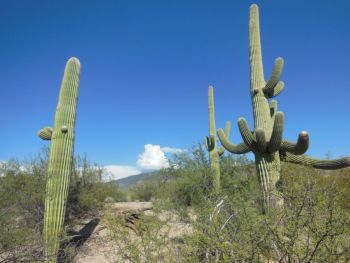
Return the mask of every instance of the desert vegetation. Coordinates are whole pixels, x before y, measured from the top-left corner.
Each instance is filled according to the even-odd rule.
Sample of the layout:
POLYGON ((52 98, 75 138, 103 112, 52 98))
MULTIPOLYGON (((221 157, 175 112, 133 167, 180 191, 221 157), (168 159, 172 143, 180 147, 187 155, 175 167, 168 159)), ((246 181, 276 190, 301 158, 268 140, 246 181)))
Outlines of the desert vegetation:
MULTIPOLYGON (((349 170, 325 172, 308 167, 304 167, 293 164, 283 164, 281 168, 281 181, 277 187, 284 200, 284 209, 273 209, 267 214, 262 214, 261 209, 264 205, 264 201, 261 191, 254 163, 243 156, 238 158, 225 155, 220 160, 222 188, 220 194, 210 191, 214 184, 208 157, 202 147, 198 146, 192 153, 176 157, 177 168, 170 168, 160 172, 157 176, 163 175, 163 181, 150 179, 141 183, 132 190, 140 197, 147 187, 153 198, 162 209, 177 214, 183 223, 190 222, 193 232, 189 235, 182 237, 178 245, 179 239, 170 244, 160 242, 164 247, 162 251, 169 251, 169 245, 172 252, 165 257, 171 262, 332 262, 347 262, 349 258, 349 213, 348 204, 349 200, 348 189, 349 170)), ((139 254, 134 249, 129 251, 131 257, 139 254)))
MULTIPOLYGON (((101 182, 102 169, 89 163, 86 157, 76 157, 73 170, 68 198, 64 232, 61 237, 62 246, 61 261, 71 262, 77 252, 74 239, 77 233, 72 230, 75 225, 86 218, 99 218, 108 228, 110 237, 121 247, 120 259, 126 262, 264 262, 270 261, 291 262, 347 262, 350 258, 350 231, 349 224, 350 212, 349 181, 350 169, 326 172, 293 164, 283 164, 281 171, 281 181, 278 188, 285 201, 283 209, 270 211, 267 215, 261 214, 261 208, 264 204, 254 163, 244 156, 236 157, 224 155, 220 158, 221 188, 219 193, 211 190, 214 184, 208 155, 201 144, 193 147, 191 152, 174 156, 172 167, 160 171, 139 182, 127 190, 120 189, 114 184, 101 182), (126 201, 127 196, 133 200, 146 201, 153 200, 153 213, 142 212, 133 222, 133 228, 127 227, 125 216, 116 216, 107 210, 102 217, 99 211, 104 210, 106 197, 112 198, 113 202, 126 201), (173 224, 184 226, 185 230, 176 230, 181 236, 171 235, 173 224)), ((1 189, 1 262, 42 261, 45 257, 43 251, 43 228, 45 189, 47 169, 47 150, 29 162, 21 162, 14 160, 2 165, 1 189)))
POLYGON ((227 121, 225 130, 215 128, 214 89, 211 85, 208 92, 209 133, 204 142, 195 144, 188 152, 174 153, 168 167, 151 174, 128 189, 122 189, 116 183, 103 180, 104 169, 97 164, 91 163, 86 155, 74 157, 75 124, 79 90, 80 63, 77 58, 70 58, 66 65, 59 95, 53 128, 45 127, 38 132, 39 138, 51 142, 38 156, 28 161, 10 160, 0 164, 0 262, 32 262, 36 261, 55 262, 83 262, 75 258, 90 236, 105 229, 108 241, 115 253, 108 259, 117 262, 350 262, 350 179, 350 157, 332 160, 314 158, 304 155, 310 145, 308 132, 301 132, 296 143, 283 139, 284 113, 277 111, 277 101, 273 100, 284 88, 284 83, 280 80, 284 62, 282 58, 276 59, 271 77, 266 82, 263 72, 260 38, 259 11, 257 5, 251 5, 249 21, 251 84, 250 91, 253 107, 254 131, 250 130, 247 122, 243 117, 237 121, 243 142, 234 145, 229 139, 231 126, 227 121), (133 201, 142 205, 129 206, 123 201, 133 201), (254 154, 254 162, 246 156, 249 152, 254 154))
MULTIPOLYGON (((0 171, 1 175, 0 180, 0 225, 1 231, 0 240, 0 258, 1 262, 44 261, 44 251, 43 232, 47 174, 49 149, 45 147, 40 154, 31 160, 21 161, 14 159, 1 164, 0 171)), ((107 197, 111 198, 115 201, 125 201, 126 195, 124 191, 115 185, 106 184, 102 180, 102 175, 103 169, 99 167, 95 164, 91 164, 86 155, 75 157, 69 188, 66 211, 64 222, 65 227, 63 232, 60 237, 60 241, 64 246, 71 238, 69 233, 73 225, 79 220, 97 215, 103 203, 107 197)), ((65 246, 64 250, 70 250, 69 246, 65 246)))

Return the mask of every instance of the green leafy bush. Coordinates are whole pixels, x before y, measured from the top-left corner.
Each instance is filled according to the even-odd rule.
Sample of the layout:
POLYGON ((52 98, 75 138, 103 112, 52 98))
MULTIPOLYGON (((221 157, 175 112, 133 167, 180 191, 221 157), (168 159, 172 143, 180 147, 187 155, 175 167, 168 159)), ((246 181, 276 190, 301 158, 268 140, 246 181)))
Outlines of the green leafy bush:
MULTIPOLYGON (((41 154, 29 161, 25 161, 11 160, 0 165, 0 255, 5 256, 7 260, 11 261, 32 260, 39 260, 42 256, 42 236, 45 192, 48 156, 48 150, 46 147, 41 154)), ((90 214, 95 214, 101 207, 105 199, 109 197, 116 201, 120 201, 125 200, 125 193, 116 184, 109 184, 102 181, 102 177, 103 169, 95 165, 91 165, 86 156, 82 157, 75 157, 75 167, 72 173, 72 177, 67 207, 66 220, 67 224, 73 223, 76 219, 90 214)))
MULTIPOLYGON (((169 210, 176 214, 187 212, 186 220, 193 226, 193 233, 189 236, 183 237, 178 248, 179 252, 176 257, 173 253, 169 253, 166 258, 171 262, 266 262, 270 261, 289 262, 348 262, 350 258, 350 211, 349 207, 350 199, 349 191, 350 187, 350 169, 330 172, 319 171, 314 169, 290 164, 286 164, 282 167, 281 178, 278 185, 284 199, 284 209, 272 210, 267 214, 262 214, 263 203, 261 199, 261 191, 255 170, 254 164, 245 157, 222 156, 221 161, 221 180, 222 190, 218 193, 211 193, 210 171, 205 153, 200 147, 196 147, 192 152, 179 155, 174 158, 172 167, 161 171, 162 179, 152 183, 156 190, 152 192, 158 205, 164 210, 169 210)), ((168 244, 166 249, 172 249, 175 244, 168 244)), ((133 253, 138 253, 135 247, 133 253)))

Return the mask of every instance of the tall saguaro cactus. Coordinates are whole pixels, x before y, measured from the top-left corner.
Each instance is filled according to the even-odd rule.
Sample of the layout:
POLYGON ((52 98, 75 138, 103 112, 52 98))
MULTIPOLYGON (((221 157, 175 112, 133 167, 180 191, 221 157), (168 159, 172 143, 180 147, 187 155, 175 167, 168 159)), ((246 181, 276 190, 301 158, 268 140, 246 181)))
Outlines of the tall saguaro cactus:
POLYGON ((249 32, 250 70, 251 74, 250 83, 250 90, 252 102, 255 128, 253 132, 250 129, 244 117, 238 120, 238 126, 244 143, 236 144, 232 144, 222 129, 218 129, 218 136, 223 146, 232 153, 240 154, 252 151, 255 156, 255 161, 258 177, 263 194, 265 208, 274 207, 281 207, 283 200, 276 188, 276 184, 280 177, 280 165, 281 161, 289 162, 321 169, 338 169, 350 166, 350 158, 347 157, 335 160, 322 160, 303 155, 307 151, 309 144, 309 136, 307 132, 301 132, 296 143, 293 143, 283 139, 284 117, 283 113, 277 111, 277 101, 270 99, 280 94, 284 87, 284 83, 280 79, 284 63, 283 58, 277 58, 271 76, 267 82, 264 77, 260 39, 259 16, 258 6, 254 4, 250 6, 249 32))
MULTIPOLYGON (((214 96, 214 90, 213 86, 209 86, 208 91, 208 100, 209 122, 209 136, 206 136, 205 140, 205 144, 207 149, 209 153, 210 163, 212 171, 214 178, 213 177, 214 186, 214 190, 217 191, 220 189, 220 156, 224 154, 225 148, 221 146, 219 149, 217 146, 216 130, 215 121, 214 96)), ((226 122, 225 132, 226 136, 229 136, 230 130, 230 122, 226 122)))
POLYGON ((73 161, 76 112, 79 87, 80 63, 77 58, 70 58, 66 65, 60 91, 58 103, 55 116, 55 123, 54 128, 46 127, 42 129, 38 133, 39 137, 45 140, 51 140, 50 152, 46 190, 44 222, 44 231, 45 255, 48 262, 56 262, 59 248, 59 241, 61 237, 64 223, 67 200, 73 161))

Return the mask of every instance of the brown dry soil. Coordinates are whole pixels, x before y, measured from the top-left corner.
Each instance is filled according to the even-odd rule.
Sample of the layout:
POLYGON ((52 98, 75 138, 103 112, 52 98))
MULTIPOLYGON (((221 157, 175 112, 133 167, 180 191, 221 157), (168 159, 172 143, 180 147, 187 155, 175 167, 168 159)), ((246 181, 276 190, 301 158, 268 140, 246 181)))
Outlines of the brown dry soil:
MULTIPOLYGON (((153 206, 152 202, 119 202, 106 204, 104 211, 96 218, 83 221, 73 229, 78 233, 79 240, 76 245, 77 252, 73 262, 78 263, 90 263, 131 262, 124 257, 122 249, 123 244, 114 238, 113 239, 112 233, 108 228, 105 220, 103 219, 106 214, 125 219, 125 226, 129 231, 129 235, 128 240, 138 240, 137 232, 133 227, 138 219, 138 216, 143 213, 147 215, 153 215, 153 206)), ((191 234, 193 230, 190 224, 180 222, 176 216, 166 211, 157 214, 157 216, 161 221, 166 222, 167 229, 166 233, 168 240, 179 238, 187 234, 191 234)))

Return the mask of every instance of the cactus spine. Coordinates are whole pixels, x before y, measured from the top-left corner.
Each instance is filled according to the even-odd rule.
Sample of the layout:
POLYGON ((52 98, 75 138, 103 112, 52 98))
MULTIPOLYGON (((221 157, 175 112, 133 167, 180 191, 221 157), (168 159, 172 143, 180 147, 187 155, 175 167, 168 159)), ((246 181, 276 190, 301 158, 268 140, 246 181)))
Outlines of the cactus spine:
MULTIPOLYGON (((209 86, 208 91, 208 100, 209 122, 209 136, 206 136, 205 140, 205 144, 207 149, 209 153, 210 163, 213 175, 213 179, 214 189, 216 192, 220 190, 220 156, 224 154, 225 148, 221 146, 219 149, 217 146, 216 129, 215 120, 214 97, 214 90, 213 86, 209 86)), ((230 131, 230 122, 226 122, 225 133, 228 138, 230 131)))
POLYGON ((73 160, 74 144, 74 133, 79 85, 80 63, 77 58, 71 58, 67 63, 65 69, 60 91, 58 103, 55 116, 55 123, 54 128, 46 127, 42 129, 38 132, 39 137, 45 140, 51 140, 50 152, 46 190, 44 222, 45 257, 48 262, 56 262, 59 248, 59 243, 62 233, 65 216, 66 206, 73 160))
POLYGON ((223 146, 232 153, 240 154, 252 151, 255 156, 255 161, 258 177, 263 194, 264 204, 265 208, 274 207, 278 208, 283 204, 283 200, 276 188, 276 184, 280 177, 280 167, 281 161, 294 163, 319 169, 338 169, 350 166, 350 158, 347 157, 335 160, 322 160, 303 155, 307 151, 309 144, 309 136, 307 132, 301 132, 296 144, 283 139, 284 117, 283 113, 277 111, 277 101, 270 99, 278 95, 284 89, 284 84, 280 79, 284 63, 282 58, 276 58, 273 71, 269 80, 265 82, 263 67, 261 50, 258 6, 254 4, 250 8, 249 31, 250 70, 251 74, 250 85, 250 90, 252 102, 255 128, 253 132, 249 129, 249 126, 244 118, 239 118, 238 123, 239 129, 243 140, 243 144, 232 144, 228 139, 222 129, 218 129, 218 136, 223 146))

